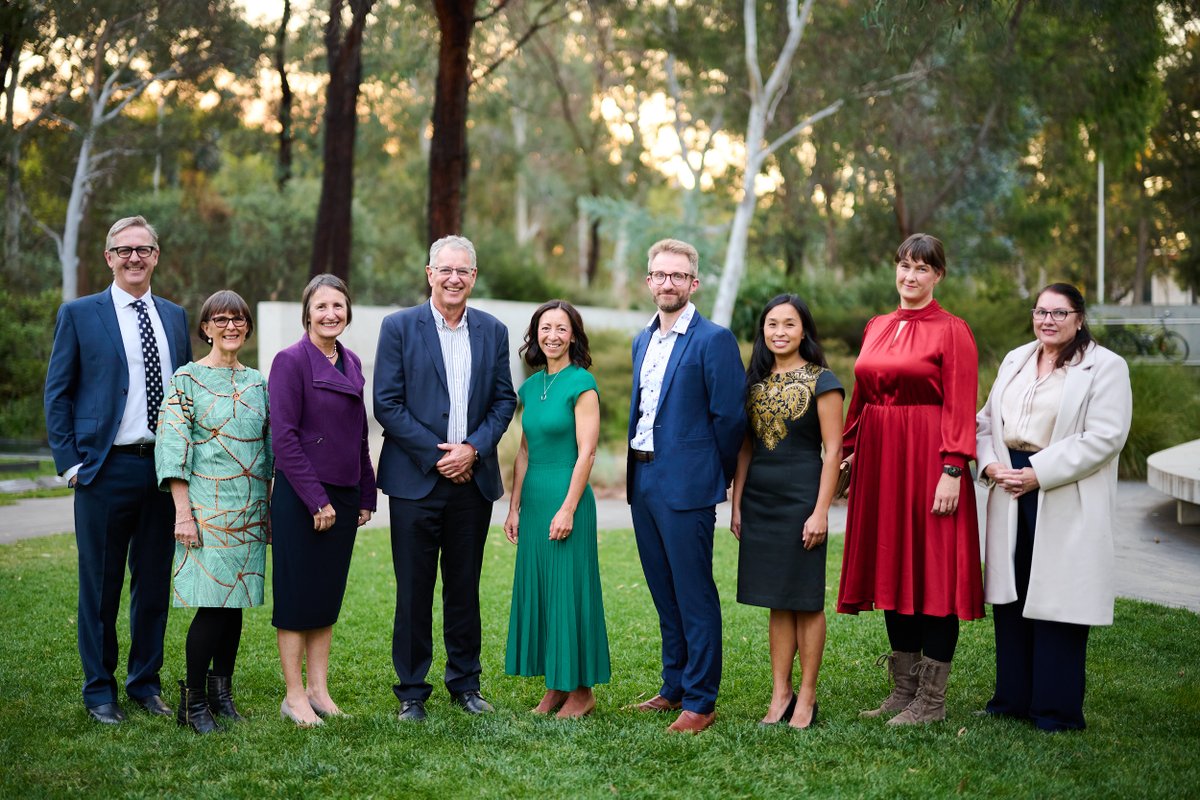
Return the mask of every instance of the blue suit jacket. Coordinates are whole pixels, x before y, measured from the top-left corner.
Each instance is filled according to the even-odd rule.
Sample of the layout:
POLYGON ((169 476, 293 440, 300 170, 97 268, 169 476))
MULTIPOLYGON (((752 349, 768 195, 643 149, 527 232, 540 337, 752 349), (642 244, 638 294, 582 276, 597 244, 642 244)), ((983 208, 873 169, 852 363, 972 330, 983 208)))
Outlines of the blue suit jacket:
MULTIPOLYGON (((77 476, 78 483, 88 485, 98 472, 112 445, 124 411, 129 388, 129 370, 111 291, 107 290, 63 304, 59 309, 44 391, 44 405, 48 437, 57 470, 60 474, 76 464, 82 464, 77 476)), ((169 363, 162 364, 169 377, 180 366, 193 360, 186 313, 183 308, 155 295, 154 304, 164 328, 169 347, 169 363)))
MULTIPOLYGON (((413 500, 424 498, 433 490, 439 476, 435 466, 445 453, 436 446, 447 441, 450 404, 446 371, 436 324, 429 302, 388 315, 382 323, 376 355, 374 379, 374 415, 384 429, 384 441, 378 465, 378 485, 388 496, 413 500)), ((485 498, 493 502, 504 493, 496 449, 515 412, 517 401, 511 378, 507 328, 494 317, 473 307, 467 314, 472 359, 467 416, 467 442, 477 449, 480 459, 472 477, 485 498)))
MULTIPOLYGON (((732 332, 694 313, 687 332, 676 340, 666 367, 654 427, 655 464, 664 467, 663 474, 674 476, 661 490, 663 500, 671 510, 703 508, 723 502, 734 472, 745 429, 745 374, 737 342, 732 332)), ((634 437, 639 416, 640 374, 650 337, 658 328, 658 317, 632 341, 633 383, 629 422, 629 439, 634 437)), ((631 455, 627 460, 627 499, 632 502, 633 462, 631 455)))

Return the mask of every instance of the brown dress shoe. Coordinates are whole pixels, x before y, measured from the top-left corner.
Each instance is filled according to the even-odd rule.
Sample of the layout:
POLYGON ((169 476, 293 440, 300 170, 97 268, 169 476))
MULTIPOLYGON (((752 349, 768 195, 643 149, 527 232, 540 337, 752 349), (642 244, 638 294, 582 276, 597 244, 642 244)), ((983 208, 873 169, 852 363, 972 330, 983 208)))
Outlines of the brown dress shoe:
POLYGON ((681 708, 681 701, 670 701, 660 695, 655 695, 653 698, 635 705, 634 708, 639 711, 646 712, 663 712, 677 710, 681 708))
POLYGON ((676 721, 668 727, 669 732, 679 732, 696 734, 708 728, 713 724, 716 712, 704 714, 685 710, 680 715, 676 721))

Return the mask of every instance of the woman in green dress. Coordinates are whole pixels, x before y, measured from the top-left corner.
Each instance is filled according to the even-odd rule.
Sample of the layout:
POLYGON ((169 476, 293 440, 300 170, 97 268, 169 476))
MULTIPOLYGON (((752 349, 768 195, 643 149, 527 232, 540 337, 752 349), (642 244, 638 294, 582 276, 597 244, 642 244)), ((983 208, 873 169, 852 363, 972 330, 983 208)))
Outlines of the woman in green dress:
POLYGON ((599 437, 599 405, 596 381, 587 369, 592 363, 579 311, 565 301, 551 300, 535 310, 521 350, 528 365, 541 369, 524 382, 518 393, 523 406, 521 446, 515 460, 510 509, 504 526, 508 541, 518 545, 506 657, 507 674, 545 677, 547 691, 532 712, 545 715, 558 709, 558 718, 580 718, 592 712, 596 703, 592 687, 610 679, 610 662, 598 566, 595 499, 588 483, 599 437))
POLYGON ((795 728, 809 728, 817 718, 816 686, 826 638, 825 591, 828 513, 833 497, 841 457, 843 388, 827 366, 811 312, 798 296, 784 294, 769 300, 759 320, 747 375, 747 433, 739 457, 732 488, 731 529, 739 541, 738 602, 769 608, 769 649, 774 692, 762 724, 786 723, 795 728), (801 668, 800 692, 793 690, 793 666, 798 654, 801 668))
POLYGON ((155 454, 157 477, 174 498, 176 548, 173 569, 173 605, 197 608, 186 640, 186 681, 180 681, 181 699, 176 721, 200 733, 218 731, 214 715, 236 721, 243 719, 233 704, 231 682, 242 629, 242 609, 264 604, 265 547, 269 540, 268 505, 273 468, 266 383, 261 373, 240 363, 237 356, 254 328, 249 307, 238 294, 224 289, 211 296, 202 306, 198 328, 200 336, 213 345, 208 355, 175 371, 160 410, 155 454))

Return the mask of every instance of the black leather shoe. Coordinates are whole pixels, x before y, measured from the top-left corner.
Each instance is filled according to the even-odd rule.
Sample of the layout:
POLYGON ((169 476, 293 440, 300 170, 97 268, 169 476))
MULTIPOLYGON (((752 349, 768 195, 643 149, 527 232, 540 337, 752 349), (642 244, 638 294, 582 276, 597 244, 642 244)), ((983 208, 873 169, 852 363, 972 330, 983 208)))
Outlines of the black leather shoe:
POLYGON ((401 700, 400 709, 398 716, 399 721, 408 722, 424 722, 427 716, 425 710, 423 700, 415 699, 410 700, 401 700))
POLYGON ((155 694, 142 698, 129 698, 151 715, 168 716, 172 716, 174 713, 172 709, 164 703, 160 695, 155 694))
POLYGON ((125 716, 119 705, 115 702, 111 702, 96 706, 88 707, 87 711, 90 717, 97 722, 109 725, 115 725, 119 724, 125 720, 125 716))
POLYGON ((451 693, 452 702, 460 707, 466 712, 474 715, 478 715, 495 711, 494 707, 484 698, 478 690, 473 690, 459 693, 451 693))

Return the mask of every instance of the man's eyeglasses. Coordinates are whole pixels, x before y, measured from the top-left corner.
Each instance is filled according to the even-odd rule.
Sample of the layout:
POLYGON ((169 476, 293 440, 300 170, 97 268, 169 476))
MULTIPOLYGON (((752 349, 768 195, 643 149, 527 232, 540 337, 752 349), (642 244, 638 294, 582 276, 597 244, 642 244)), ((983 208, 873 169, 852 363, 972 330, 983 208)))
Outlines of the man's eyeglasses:
POLYGON ((121 246, 109 248, 107 252, 113 253, 118 257, 122 259, 128 259, 135 251, 140 258, 144 259, 149 257, 159 248, 147 245, 134 247, 128 246, 121 246))
POLYGON ((1049 315, 1054 320, 1060 322, 1065 320, 1069 315, 1079 313, 1079 311, 1063 309, 1055 309, 1051 310, 1038 307, 1031 310, 1034 319, 1043 320, 1049 315))
POLYGON ((672 284, 676 286, 681 286, 696 279, 695 276, 689 273, 682 273, 678 272, 668 273, 661 271, 653 271, 647 275, 653 283, 657 285, 663 285, 669 277, 672 284))
POLYGON ((435 267, 432 271, 441 278, 448 278, 452 275, 456 275, 461 279, 465 279, 469 277, 475 272, 475 268, 465 268, 435 267))
POLYGON ((207 320, 219 328, 226 329, 231 323, 235 329, 240 329, 246 327, 247 323, 247 318, 240 316, 229 317, 227 316, 216 316, 207 320))

